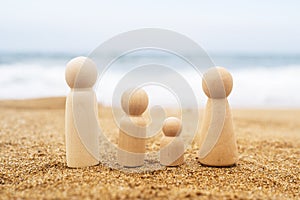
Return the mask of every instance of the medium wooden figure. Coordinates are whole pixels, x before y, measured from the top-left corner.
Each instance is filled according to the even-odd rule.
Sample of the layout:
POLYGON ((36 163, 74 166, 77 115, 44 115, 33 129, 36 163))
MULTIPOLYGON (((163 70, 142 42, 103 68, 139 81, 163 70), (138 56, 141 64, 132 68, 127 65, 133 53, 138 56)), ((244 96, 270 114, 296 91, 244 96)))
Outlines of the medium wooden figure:
POLYGON ((181 122, 178 118, 172 117, 168 117, 164 122, 162 130, 163 130, 164 135, 162 139, 161 138, 160 149, 160 161, 161 165, 170 166, 176 166, 180 165, 184 163, 184 145, 183 141, 180 136, 181 130, 182 130, 182 126, 181 122))
POLYGON ((67 164, 68 167, 76 168, 97 165, 99 162, 99 146, 98 139, 99 129, 97 117, 98 115, 98 110, 96 97, 92 88, 97 79, 97 68, 95 63, 91 59, 84 57, 78 57, 73 59, 67 64, 65 76, 67 83, 71 89, 71 90, 66 99, 65 120, 66 156, 67 164))
POLYGON ((126 114, 120 121, 120 125, 118 143, 118 149, 117 158, 118 162, 121 166, 128 167, 138 167, 143 165, 144 163, 146 140, 146 126, 147 124, 145 119, 142 115, 147 108, 148 104, 148 97, 146 92, 142 89, 128 89, 122 96, 121 104, 123 109, 126 114))
POLYGON ((204 117, 200 133, 199 141, 197 141, 200 147, 199 156, 199 163, 210 166, 232 166, 237 162, 238 158, 238 154, 236 140, 233 128, 233 123, 232 118, 231 109, 228 103, 227 98, 232 91, 233 83, 232 76, 225 68, 221 67, 216 67, 210 69, 204 74, 202 84, 203 89, 208 98, 207 104, 205 110, 204 117))

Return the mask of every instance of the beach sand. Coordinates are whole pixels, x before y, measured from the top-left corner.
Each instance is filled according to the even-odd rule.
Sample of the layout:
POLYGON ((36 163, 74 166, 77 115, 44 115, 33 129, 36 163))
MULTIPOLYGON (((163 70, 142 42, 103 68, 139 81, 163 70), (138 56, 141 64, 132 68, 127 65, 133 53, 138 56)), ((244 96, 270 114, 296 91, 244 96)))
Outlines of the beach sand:
MULTIPOLYGON (((47 199, 68 198, 129 199, 190 199, 194 198, 205 199, 295 199, 300 198, 300 110, 233 110, 235 130, 240 156, 238 164, 230 168, 214 168, 202 166, 197 162, 197 148, 189 148, 185 155, 186 161, 182 166, 140 173, 129 173, 110 168, 102 164, 96 166, 80 169, 71 169, 66 166, 64 138, 64 98, 51 98, 45 99, 18 101, 0 101, 0 199, 32 199, 43 198, 47 199)), ((117 135, 118 131, 114 124, 108 108, 100 108, 104 111, 100 116, 105 131, 112 136, 117 135)))

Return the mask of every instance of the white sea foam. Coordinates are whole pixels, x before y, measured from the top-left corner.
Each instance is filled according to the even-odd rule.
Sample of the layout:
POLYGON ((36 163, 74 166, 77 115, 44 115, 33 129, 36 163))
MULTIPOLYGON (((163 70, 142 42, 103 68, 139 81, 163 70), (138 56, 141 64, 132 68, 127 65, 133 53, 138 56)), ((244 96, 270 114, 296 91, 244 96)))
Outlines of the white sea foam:
MULTIPOLYGON (((232 107, 251 108, 300 108, 300 66, 291 66, 273 67, 238 68, 230 69, 234 78, 234 86, 233 91, 229 98, 232 107)), ((13 64, 0 64, 0 99, 16 99, 55 96, 62 96, 67 94, 69 90, 64 79, 64 63, 58 63, 51 65, 15 63, 13 64)), ((111 105, 112 101, 112 97, 116 85, 125 72, 117 71, 111 71, 104 75, 103 80, 105 87, 95 87, 99 101, 106 105, 111 105)), ((150 101, 152 105, 166 105, 179 106, 180 102, 179 103, 174 94, 164 88, 154 85, 145 87, 149 95, 150 101)), ((192 70, 188 69, 180 72, 190 85, 194 92, 200 107, 204 106, 206 99, 201 87, 201 78, 192 70)))
POLYGON ((33 98, 53 96, 60 96, 65 95, 68 90, 64 80, 64 67, 59 65, 49 66, 45 67, 40 65, 34 64, 18 64, 8 64, 0 66, 0 99, 10 99, 33 98))
POLYGON ((269 107, 267 108, 278 107, 287 108, 300 107, 300 66, 283 66, 272 68, 258 67, 251 69, 238 69, 233 71, 232 73, 234 77, 234 89, 230 99, 232 104, 236 107, 269 107))

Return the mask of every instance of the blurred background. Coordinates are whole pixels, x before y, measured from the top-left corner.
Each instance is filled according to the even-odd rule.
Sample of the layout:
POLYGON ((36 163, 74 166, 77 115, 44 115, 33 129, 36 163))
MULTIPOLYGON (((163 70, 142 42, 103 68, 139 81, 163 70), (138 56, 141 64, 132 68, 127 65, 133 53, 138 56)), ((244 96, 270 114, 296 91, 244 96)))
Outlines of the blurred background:
MULTIPOLYGON (((203 47, 216 65, 228 68, 234 76, 234 88, 230 98, 231 105, 235 108, 300 108, 300 2, 296 0, 278 1, 280 0, 264 1, 255 0, 249 1, 201 1, 197 0, 177 1, 166 0, 162 1, 155 0, 147 1, 130 0, 124 1, 98 1, 94 0, 80 1, 45 1, 29 0, 25 1, 9 0, 1 1, 0 12, 0 99, 17 99, 56 96, 65 96, 69 90, 64 79, 64 73, 65 65, 71 58, 82 55, 87 56, 103 42, 120 33, 141 28, 160 28, 172 30, 182 34, 193 40, 203 47)), ((113 86, 120 76, 117 72, 112 72, 107 79, 107 91, 96 91, 102 96, 97 100, 106 105, 110 105, 113 86)), ((172 104, 173 99, 163 95, 163 90, 158 89, 155 94, 152 90, 152 97, 160 96, 159 103, 172 104)), ((194 80, 191 87, 197 92, 202 93, 201 86, 201 81, 194 80)), ((200 94, 200 100, 202 106, 205 102, 205 96, 200 94)), ((172 62, 173 57, 166 57, 172 62)))

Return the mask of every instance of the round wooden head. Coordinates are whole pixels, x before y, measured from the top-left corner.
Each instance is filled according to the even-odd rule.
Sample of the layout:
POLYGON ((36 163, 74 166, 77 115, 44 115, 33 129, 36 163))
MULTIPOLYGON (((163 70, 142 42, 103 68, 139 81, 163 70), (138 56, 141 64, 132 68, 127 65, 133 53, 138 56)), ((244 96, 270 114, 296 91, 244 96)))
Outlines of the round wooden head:
POLYGON ((136 116, 141 115, 144 113, 148 106, 148 96, 146 92, 142 89, 129 89, 122 95, 121 104, 124 111, 129 115, 131 115, 136 116))
POLYGON ((182 128, 182 124, 180 120, 178 118, 174 117, 170 117, 168 118, 164 121, 164 122, 162 130, 163 130, 164 135, 170 137, 174 137, 180 135, 181 130, 182 128))
POLYGON ((70 88, 92 88, 95 83, 98 77, 97 68, 96 64, 90 59, 86 57, 76 57, 67 63, 65 74, 65 77, 66 81, 70 88))
POLYGON ((233 84, 233 80, 231 75, 225 68, 221 67, 215 67, 210 69, 203 75, 202 86, 203 90, 208 97, 211 98, 216 98, 216 99, 220 98, 224 98, 228 97, 232 90, 233 84))

